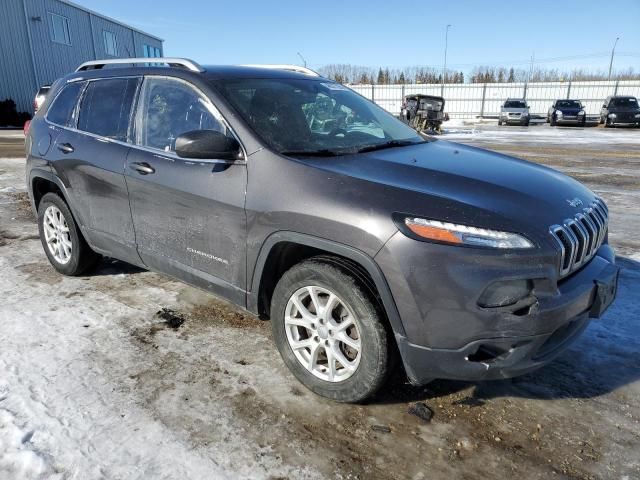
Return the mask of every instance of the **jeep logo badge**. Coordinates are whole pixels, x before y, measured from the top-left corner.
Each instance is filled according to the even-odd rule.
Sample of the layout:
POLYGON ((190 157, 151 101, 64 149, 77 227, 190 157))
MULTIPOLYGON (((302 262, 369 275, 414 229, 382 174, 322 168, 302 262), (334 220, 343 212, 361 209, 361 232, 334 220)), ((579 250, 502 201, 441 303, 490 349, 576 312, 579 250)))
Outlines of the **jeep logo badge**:
POLYGON ((571 199, 567 199, 568 204, 573 207, 579 207, 583 205, 583 201, 576 197, 576 198, 571 199))

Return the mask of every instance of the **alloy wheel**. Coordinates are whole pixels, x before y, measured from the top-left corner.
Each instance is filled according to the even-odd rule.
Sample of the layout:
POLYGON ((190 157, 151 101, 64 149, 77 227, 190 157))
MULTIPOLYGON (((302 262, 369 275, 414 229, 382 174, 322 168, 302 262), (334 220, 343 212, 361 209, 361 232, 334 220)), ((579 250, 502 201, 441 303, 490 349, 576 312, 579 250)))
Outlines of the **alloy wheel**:
POLYGON ((362 354, 362 349, 358 321, 352 311, 334 292, 320 286, 307 286, 296 290, 288 301, 285 310, 285 329, 288 342, 297 360, 313 375, 328 382, 341 382, 352 376, 358 368, 362 354))
POLYGON ((43 222, 45 240, 50 253, 59 264, 67 264, 71 259, 73 247, 69 228, 66 220, 59 208, 54 205, 50 205, 45 212, 43 222))

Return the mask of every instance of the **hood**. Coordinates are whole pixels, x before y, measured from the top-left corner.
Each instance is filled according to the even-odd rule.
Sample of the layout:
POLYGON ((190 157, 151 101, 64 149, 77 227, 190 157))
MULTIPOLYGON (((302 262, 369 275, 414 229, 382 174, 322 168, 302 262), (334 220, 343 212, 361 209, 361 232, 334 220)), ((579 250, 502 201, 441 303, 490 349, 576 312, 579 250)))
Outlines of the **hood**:
POLYGON ((559 172, 540 165, 478 148, 437 140, 428 143, 341 157, 304 159, 302 161, 337 174, 358 178, 367 181, 370 198, 384 198, 385 207, 397 212, 483 227, 521 232, 537 238, 548 237, 548 227, 573 216, 595 200, 594 194, 582 184, 559 172), (580 201, 584 205, 572 206, 580 201))
POLYGON ((561 112, 566 115, 577 115, 581 110, 582 112, 583 108, 569 107, 559 107, 554 110, 561 112))
POLYGON ((608 108, 608 112, 611 113, 634 112, 640 112, 640 108, 639 107, 631 106, 612 106, 608 108))

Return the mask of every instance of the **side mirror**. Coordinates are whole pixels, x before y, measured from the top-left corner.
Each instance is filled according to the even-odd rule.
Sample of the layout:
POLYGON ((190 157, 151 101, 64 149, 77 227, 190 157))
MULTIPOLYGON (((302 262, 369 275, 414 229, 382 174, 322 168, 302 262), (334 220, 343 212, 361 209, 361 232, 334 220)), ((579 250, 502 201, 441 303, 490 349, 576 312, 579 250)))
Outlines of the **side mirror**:
POLYGON ((235 139, 213 130, 194 130, 182 134, 177 137, 175 143, 175 151, 178 156, 182 158, 201 159, 217 159, 233 161, 241 158, 241 150, 239 142, 235 139))

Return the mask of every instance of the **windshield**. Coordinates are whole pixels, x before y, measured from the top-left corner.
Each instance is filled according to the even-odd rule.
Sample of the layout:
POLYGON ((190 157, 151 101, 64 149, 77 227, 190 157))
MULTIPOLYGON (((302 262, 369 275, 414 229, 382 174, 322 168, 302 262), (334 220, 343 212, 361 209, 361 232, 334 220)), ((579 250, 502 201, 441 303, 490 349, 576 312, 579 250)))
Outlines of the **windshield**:
POLYGON ((572 100, 564 100, 562 101, 558 101, 556 104, 556 108, 582 108, 582 104, 578 101, 572 100))
POLYGON ((236 108, 240 115, 270 148, 282 154, 295 155, 313 154, 326 156, 347 154, 382 148, 388 148, 426 142, 416 132, 376 105, 342 85, 327 80, 287 79, 235 79, 223 81, 217 84, 222 95, 236 108))
POLYGON ((504 105, 504 108, 526 108, 526 103, 523 101, 519 101, 515 100, 517 101, 506 101, 504 105))
POLYGON ((638 103, 636 99, 637 98, 630 97, 626 98, 615 98, 611 100, 611 106, 615 107, 619 107, 638 108, 638 103))

